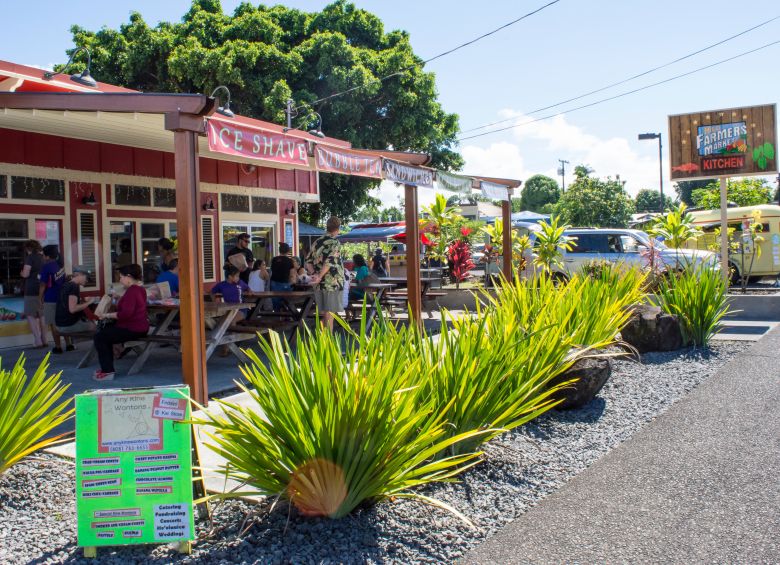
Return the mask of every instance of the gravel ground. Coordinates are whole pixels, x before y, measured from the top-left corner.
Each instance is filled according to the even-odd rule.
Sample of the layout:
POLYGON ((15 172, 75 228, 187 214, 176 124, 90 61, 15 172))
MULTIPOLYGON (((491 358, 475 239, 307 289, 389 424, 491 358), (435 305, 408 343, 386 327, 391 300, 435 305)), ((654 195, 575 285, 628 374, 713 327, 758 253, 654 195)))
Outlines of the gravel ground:
POLYGON ((374 562, 425 563, 452 562, 499 528, 540 501, 659 414, 750 344, 741 342, 716 342, 709 350, 646 354, 640 363, 628 360, 615 361, 612 377, 596 399, 582 409, 566 412, 552 411, 524 427, 496 438, 485 447, 485 461, 462 476, 462 482, 432 486, 424 492, 457 508, 476 524, 475 530, 444 511, 404 499, 363 509, 341 520, 305 519, 284 503, 271 510, 268 504, 251 505, 235 500, 215 508, 215 529, 205 522, 198 524, 199 539, 191 556, 181 556, 165 545, 99 549, 97 560, 84 561, 75 541, 74 464, 47 456, 29 459, 10 470, 0 483, 0 563, 53 563, 70 562, 101 563, 351 563, 374 562))

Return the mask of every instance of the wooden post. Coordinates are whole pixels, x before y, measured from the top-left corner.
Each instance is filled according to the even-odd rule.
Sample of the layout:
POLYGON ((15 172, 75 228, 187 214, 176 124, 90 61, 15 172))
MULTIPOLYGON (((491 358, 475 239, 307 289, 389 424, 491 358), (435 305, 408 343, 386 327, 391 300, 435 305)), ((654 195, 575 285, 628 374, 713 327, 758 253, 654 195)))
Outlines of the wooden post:
POLYGON ((417 186, 406 184, 405 189, 405 212, 407 259, 407 288, 409 304, 409 319, 419 325, 421 324, 421 292, 419 250, 420 252, 419 232, 417 186))
POLYGON ((512 253, 512 235, 511 212, 511 196, 508 189, 508 199, 502 202, 502 213, 503 231, 502 235, 503 265, 502 273, 507 282, 513 282, 512 253))
POLYGON ((176 210, 179 260, 179 279, 181 303, 180 311, 182 354, 182 367, 184 383, 189 385, 192 398, 206 406, 208 395, 208 389, 206 365, 206 354, 201 255, 202 238, 199 209, 198 135, 195 131, 175 130, 174 134, 175 162, 176 210))
POLYGON ((721 265, 722 275, 728 287, 730 281, 729 264, 728 226, 727 209, 727 179, 723 176, 720 180, 720 185, 721 239, 721 265))

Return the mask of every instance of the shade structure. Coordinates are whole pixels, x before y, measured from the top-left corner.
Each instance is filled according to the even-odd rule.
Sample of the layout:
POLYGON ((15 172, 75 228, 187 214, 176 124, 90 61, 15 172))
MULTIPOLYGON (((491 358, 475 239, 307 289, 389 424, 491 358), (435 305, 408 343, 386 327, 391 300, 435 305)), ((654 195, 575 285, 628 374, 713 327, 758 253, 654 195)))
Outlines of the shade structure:
POLYGON ((405 222, 398 222, 390 224, 378 224, 374 225, 368 224, 364 224, 354 228, 348 233, 339 235, 337 238, 343 242, 350 242, 354 243, 365 242, 385 242, 392 238, 396 240, 398 235, 405 232, 405 222))
POLYGON ((520 211, 522 212, 511 213, 511 219, 513 222, 518 221, 539 222, 538 221, 550 221, 550 215, 541 214, 530 211, 520 211))
POLYGON ((299 231, 299 236, 306 237, 318 237, 325 234, 325 230, 299 221, 298 223, 299 231))

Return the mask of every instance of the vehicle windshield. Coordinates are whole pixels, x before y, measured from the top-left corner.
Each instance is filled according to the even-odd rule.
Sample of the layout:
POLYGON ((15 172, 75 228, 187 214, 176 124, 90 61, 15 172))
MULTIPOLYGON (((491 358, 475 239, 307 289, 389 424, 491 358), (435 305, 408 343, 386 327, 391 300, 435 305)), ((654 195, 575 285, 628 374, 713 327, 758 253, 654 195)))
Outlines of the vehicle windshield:
MULTIPOLYGON (((641 242, 644 246, 649 246, 651 242, 651 237, 647 233, 643 232, 635 232, 634 234, 641 242)), ((655 243, 656 248, 661 249, 665 249, 668 247, 661 241, 656 238, 655 243)))

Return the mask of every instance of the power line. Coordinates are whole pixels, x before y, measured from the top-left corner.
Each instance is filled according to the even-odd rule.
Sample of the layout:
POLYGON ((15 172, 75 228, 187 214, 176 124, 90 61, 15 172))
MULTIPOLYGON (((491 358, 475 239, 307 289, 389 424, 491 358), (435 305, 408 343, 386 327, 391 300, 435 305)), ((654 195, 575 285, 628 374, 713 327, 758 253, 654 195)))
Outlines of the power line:
POLYGON ((479 137, 519 127, 583 109, 595 106, 602 103, 620 98, 694 74, 759 51, 780 43, 780 40, 775 41, 703 67, 678 75, 629 91, 573 108, 517 124, 512 125, 469 136, 458 138, 458 142, 479 137))
MULTIPOLYGON (((527 114, 532 114, 544 111, 574 101, 584 98, 591 95, 625 83, 672 65, 716 47, 770 23, 780 18, 780 16, 776 16, 750 28, 720 41, 664 64, 655 67, 625 79, 548 106, 542 107, 529 112, 527 114)), ((482 129, 517 119, 516 117, 511 117, 461 131, 461 134, 470 132, 482 129)))
MULTIPOLYGON (((431 62, 475 43, 500 31, 534 15, 562 0, 553 0, 534 10, 493 30, 460 45, 422 61, 419 65, 424 66, 431 62)), ((418 65, 415 63, 384 77, 341 91, 316 100, 308 104, 311 106, 333 99, 366 87, 370 85, 383 82, 390 78, 400 75, 418 65)), ((304 106, 298 106, 293 110, 298 110, 304 108, 304 106)))

